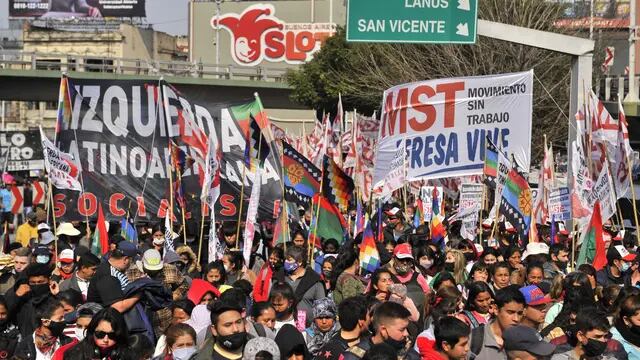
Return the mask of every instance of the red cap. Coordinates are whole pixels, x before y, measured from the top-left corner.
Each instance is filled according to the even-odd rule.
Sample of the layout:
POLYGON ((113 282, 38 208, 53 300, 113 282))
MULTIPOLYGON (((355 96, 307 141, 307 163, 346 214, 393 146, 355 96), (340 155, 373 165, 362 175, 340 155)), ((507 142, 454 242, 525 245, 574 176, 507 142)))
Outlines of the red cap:
POLYGON ((408 243, 404 243, 395 246, 393 254, 395 258, 402 259, 413 259, 412 251, 411 247, 408 243))

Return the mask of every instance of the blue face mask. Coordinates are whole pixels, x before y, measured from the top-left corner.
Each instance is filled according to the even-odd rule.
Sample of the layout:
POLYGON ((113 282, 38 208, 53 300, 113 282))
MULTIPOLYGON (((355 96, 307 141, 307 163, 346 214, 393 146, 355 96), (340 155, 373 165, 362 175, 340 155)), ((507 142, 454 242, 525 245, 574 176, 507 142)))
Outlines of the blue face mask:
POLYGON ((50 259, 50 257, 46 255, 37 255, 36 258, 36 262, 40 264, 45 264, 49 263, 50 259))
POLYGON ((630 269, 631 265, 631 264, 627 262, 623 262, 622 269, 621 267, 621 272, 626 272, 630 269))
POLYGON ((192 355, 196 352, 196 347, 188 347, 184 348, 180 348, 172 351, 173 359, 178 360, 186 360, 190 359, 192 355))
POLYGON ((291 274, 297 270, 299 266, 298 263, 294 262, 285 261, 284 264, 284 269, 285 273, 290 274, 291 274))

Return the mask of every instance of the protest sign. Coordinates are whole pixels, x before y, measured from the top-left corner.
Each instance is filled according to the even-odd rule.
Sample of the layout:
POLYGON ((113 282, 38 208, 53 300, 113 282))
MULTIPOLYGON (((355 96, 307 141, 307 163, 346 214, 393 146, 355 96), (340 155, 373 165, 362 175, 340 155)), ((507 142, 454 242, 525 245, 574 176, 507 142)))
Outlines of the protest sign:
POLYGON ((460 220, 462 221, 461 236, 466 239, 475 240, 476 230, 478 226, 479 214, 483 198, 483 184, 462 184, 461 187, 458 212, 461 213, 460 220))
POLYGON ((551 217, 557 221, 565 221, 571 219, 571 197, 570 192, 568 187, 559 187, 559 188, 552 190, 549 196, 549 210, 551 217))
POLYGON ((615 196, 613 190, 613 183, 608 169, 605 165, 593 186, 592 191, 587 198, 589 205, 593 207, 596 201, 600 201, 601 213, 601 218, 603 223, 607 221, 612 216, 615 214, 616 208, 615 196))
POLYGON ((400 85, 389 89, 384 93, 373 182, 378 185, 390 170, 390 164, 399 146, 405 146, 408 154, 407 181, 482 174, 486 136, 490 137, 494 143, 499 144, 506 153, 513 154, 526 171, 530 162, 533 71, 518 73, 489 76, 432 80, 400 85))
MULTIPOLYGON (((422 201, 424 221, 430 222, 432 217, 433 195, 434 186, 422 186, 420 190, 420 197, 422 201)), ((442 207, 443 201, 443 187, 436 187, 438 196, 438 202, 442 207)))
MULTIPOLYGON (((63 123, 58 138, 60 149, 82 160, 84 193, 80 194, 58 190, 54 196, 56 216, 64 220, 79 220, 97 215, 98 202, 102 202, 106 219, 120 219, 128 214, 135 219, 156 220, 164 218, 170 203, 168 172, 170 167, 169 134, 174 134, 173 140, 195 161, 206 158, 206 141, 203 153, 201 146, 204 139, 200 137, 187 144, 183 132, 196 130, 194 124, 207 135, 216 136, 222 152, 220 195, 216 204, 216 219, 221 220, 237 220, 243 170, 243 160, 250 106, 244 105, 256 101, 252 98, 237 102, 247 109, 247 114, 238 111, 234 105, 198 97, 191 88, 169 87, 157 81, 80 79, 70 78, 69 82, 72 110, 70 120, 63 123), (168 114, 162 104, 163 97, 168 114)), ((265 163, 262 175, 262 196, 258 211, 258 219, 272 219, 277 199, 281 199, 280 174, 280 162, 273 150, 265 163)), ((186 167, 182 175, 186 204, 185 219, 199 218, 201 207, 200 163, 196 162, 190 167, 186 167)), ((246 171, 244 182, 245 202, 249 201, 254 175, 251 171, 246 171)))
POLYGON ((381 197, 387 197, 394 191, 403 187, 405 182, 406 164, 406 152, 404 147, 399 147, 396 152, 392 160, 390 171, 385 177, 381 197))
POLYGON ((31 130, 27 131, 3 131, 0 135, 0 170, 5 170, 10 172, 19 171, 40 170, 44 169, 44 161, 41 141, 40 140, 40 135, 38 130, 31 130))

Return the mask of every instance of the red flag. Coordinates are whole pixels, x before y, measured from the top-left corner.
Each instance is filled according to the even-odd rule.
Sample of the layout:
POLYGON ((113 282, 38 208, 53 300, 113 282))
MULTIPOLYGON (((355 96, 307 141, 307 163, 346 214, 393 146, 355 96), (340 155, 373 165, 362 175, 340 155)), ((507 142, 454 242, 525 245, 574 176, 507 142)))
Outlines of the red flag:
POLYGON ((91 250, 94 255, 99 256, 103 255, 107 253, 109 249, 108 237, 108 233, 106 227, 103 211, 101 203, 98 208, 98 215, 96 227, 93 237, 91 250))

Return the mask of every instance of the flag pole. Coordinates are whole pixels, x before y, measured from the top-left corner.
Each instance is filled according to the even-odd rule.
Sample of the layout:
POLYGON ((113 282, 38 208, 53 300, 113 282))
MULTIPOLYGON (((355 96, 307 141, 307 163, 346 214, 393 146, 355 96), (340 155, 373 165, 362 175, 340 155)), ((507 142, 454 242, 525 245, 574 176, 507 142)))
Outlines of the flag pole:
MULTIPOLYGON (((490 237, 491 238, 493 239, 495 234, 496 229, 497 229, 500 216, 500 207, 499 203, 495 199, 499 199, 500 199, 501 201, 502 195, 501 193, 499 198, 498 194, 494 194, 494 201, 494 205, 496 208, 496 215, 494 223, 492 229, 490 237)), ((502 141, 500 136, 498 136, 498 142, 499 140, 497 151, 498 149, 498 167, 497 171, 498 177, 500 172, 499 166, 500 168, 500 156, 502 153, 501 144, 502 146, 502 141)), ((497 191, 497 182, 496 184, 496 193, 497 191)), ((499 178, 495 180, 499 181, 499 178)))
POLYGON ((482 228, 482 211, 484 210, 484 206, 486 193, 486 185, 482 184, 482 196, 480 213, 478 222, 479 240, 479 244, 482 245, 482 237, 483 233, 482 228))
POLYGON ((171 229, 170 229, 173 233, 173 213, 174 203, 173 182, 173 170, 171 164, 170 164, 166 167, 168 167, 170 191, 170 205, 169 209, 170 213, 169 220, 170 218, 170 225, 171 229))
MULTIPOLYGON (((182 228, 184 244, 186 245, 187 243, 186 229, 185 210, 186 197, 183 196, 183 201, 181 205, 180 203, 181 210, 182 224, 182 228)), ((179 167, 175 170, 177 171, 177 175, 180 180, 182 185, 182 174, 179 167)))
MULTIPOLYGON (((53 195, 52 190, 52 185, 50 181, 49 182, 49 192, 50 194, 49 198, 51 203, 51 207, 52 211, 51 211, 54 230, 54 234, 58 233, 57 232, 57 225, 55 212, 53 195)), ((57 236, 54 236, 54 250, 57 257, 58 251, 58 240, 57 236)))
POLYGON ((632 174, 631 164, 628 154, 626 157, 628 173, 630 184, 630 188, 632 196, 632 203, 636 230, 636 234, 637 244, 640 243, 640 229, 637 210, 635 191, 632 174))
POLYGON ((324 169, 325 168, 324 163, 324 157, 322 166, 320 186, 320 194, 318 197, 318 204, 317 204, 315 217, 313 233, 314 234, 313 238, 313 242, 309 248, 308 255, 310 264, 312 260, 313 248, 315 245, 317 234, 319 212, 321 201, 321 196, 323 191, 324 169))
MULTIPOLYGON (((284 175, 285 171, 284 166, 284 144, 280 144, 282 145, 279 152, 280 157, 281 173, 281 182, 280 180, 281 185, 282 199, 281 211, 286 211, 287 207, 285 198, 284 179, 284 175)), ((285 223, 288 231, 288 213, 284 213, 283 216, 287 216, 285 223)), ((285 240, 283 246, 284 246, 284 250, 286 253, 286 239, 290 239, 290 236, 285 236, 285 240)), ((304 127, 304 121, 303 123, 303 129, 304 127)), ((282 139, 281 142, 285 142, 282 139)), ((274 246, 277 244, 273 244, 274 246)), ((284 226, 283 229, 284 232, 284 226)))
POLYGON ((201 218, 200 231, 198 249, 197 264, 200 264, 202 248, 204 232, 205 211, 207 206, 205 203, 201 202, 201 218))
MULTIPOLYGON (((235 249, 238 250, 239 246, 240 226, 242 213, 244 200, 244 193, 246 174, 246 164, 243 159, 243 168, 241 182, 241 186, 240 199, 238 216, 236 234, 236 240, 235 249)), ((249 145, 246 141, 244 146, 250 146, 249 145)), ((249 135, 247 132, 247 138, 249 135)))

